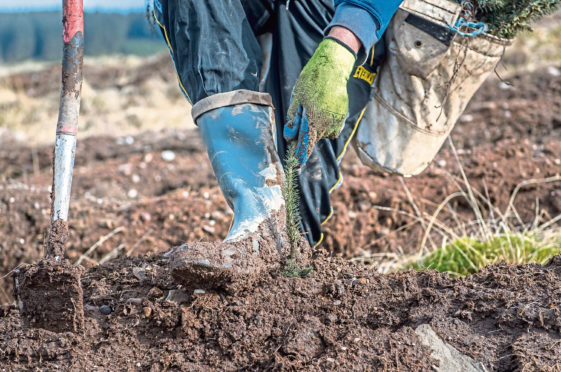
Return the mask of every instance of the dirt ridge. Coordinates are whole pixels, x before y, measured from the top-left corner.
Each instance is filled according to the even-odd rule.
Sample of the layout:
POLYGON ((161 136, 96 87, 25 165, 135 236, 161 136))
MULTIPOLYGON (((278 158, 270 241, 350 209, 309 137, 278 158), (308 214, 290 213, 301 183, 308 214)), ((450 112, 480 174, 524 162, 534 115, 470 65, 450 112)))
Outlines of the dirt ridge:
POLYGON ((18 311, 13 307, 4 308, 0 314, 0 364, 10 369, 51 369, 56 365, 62 369, 194 370, 389 370, 427 371, 435 364, 417 338, 413 328, 428 323, 441 338, 465 354, 482 363, 490 370, 561 370, 561 256, 555 257, 548 266, 528 265, 519 267, 503 264, 494 265, 473 276, 457 280, 435 272, 410 272, 382 275, 337 259, 319 258, 314 262, 315 274, 309 279, 290 279, 275 275, 264 278, 256 288, 231 297, 220 293, 191 294, 193 289, 179 288, 173 281, 161 256, 117 260, 88 270, 82 280, 86 313, 86 328, 83 334, 57 334, 41 330, 21 328, 18 311))

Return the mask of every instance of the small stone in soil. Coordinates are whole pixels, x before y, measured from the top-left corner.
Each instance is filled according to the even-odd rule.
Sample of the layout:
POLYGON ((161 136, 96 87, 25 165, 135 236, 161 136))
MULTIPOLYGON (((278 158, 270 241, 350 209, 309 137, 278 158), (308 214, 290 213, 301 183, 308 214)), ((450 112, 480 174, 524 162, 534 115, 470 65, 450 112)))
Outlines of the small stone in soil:
POLYGON ((109 315, 112 311, 111 307, 107 305, 101 305, 99 309, 102 314, 105 315, 109 315))

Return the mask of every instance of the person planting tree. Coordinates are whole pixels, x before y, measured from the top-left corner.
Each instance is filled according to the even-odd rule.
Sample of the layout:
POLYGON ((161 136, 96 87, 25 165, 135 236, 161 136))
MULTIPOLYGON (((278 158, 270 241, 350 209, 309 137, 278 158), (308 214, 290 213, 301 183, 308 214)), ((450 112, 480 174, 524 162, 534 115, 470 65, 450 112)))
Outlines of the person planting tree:
MULTIPOLYGON (((190 288, 220 288, 233 291, 249 286, 262 274, 285 266, 303 267, 312 250, 323 238, 321 227, 333 214, 329 194, 343 183, 339 165, 353 137, 360 159, 375 170, 409 176, 421 172, 432 160, 472 96, 499 61, 510 41, 486 34, 488 25, 474 18, 479 15, 500 31, 512 26, 514 17, 497 16, 507 8, 515 15, 518 8, 513 1, 499 1, 397 0, 219 0, 154 0, 153 15, 166 41, 177 72, 180 88, 192 107, 192 118, 200 129, 215 174, 226 200, 235 213, 231 228, 223 242, 187 243, 166 253, 174 279, 190 288)), ((547 12, 535 4, 548 3, 548 10, 560 1, 534 0, 530 8, 524 6, 524 20, 539 11, 547 12)))
POLYGON ((263 271, 279 267, 289 257, 290 241, 286 228, 282 184, 284 175, 281 159, 285 159, 289 142, 297 143, 296 152, 301 164, 298 177, 300 225, 307 244, 302 238, 299 245, 300 258, 306 257, 321 238, 321 224, 331 213, 329 192, 340 183, 339 162, 347 147, 351 130, 339 136, 347 116, 353 116, 365 106, 378 59, 371 52, 402 0, 321 0, 299 1, 258 0, 200 1, 154 0, 154 16, 167 43, 178 74, 181 90, 192 106, 193 119, 200 129, 217 179, 225 198, 234 211, 234 220, 226 239, 220 243, 188 243, 168 253, 175 278, 187 285, 203 288, 246 286, 263 271), (273 34, 270 56, 264 60, 258 37, 267 33, 273 34), (361 73, 350 77, 358 65, 361 73))

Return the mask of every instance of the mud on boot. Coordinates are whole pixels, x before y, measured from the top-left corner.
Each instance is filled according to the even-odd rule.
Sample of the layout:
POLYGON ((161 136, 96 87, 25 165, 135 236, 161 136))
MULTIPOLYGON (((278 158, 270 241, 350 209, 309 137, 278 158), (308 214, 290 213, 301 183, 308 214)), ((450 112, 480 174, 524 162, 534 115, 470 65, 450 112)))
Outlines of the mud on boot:
MULTIPOLYGON (((205 289, 222 289, 232 293, 251 286, 263 275, 280 269, 290 257, 291 244, 286 231, 286 212, 282 189, 284 174, 276 148, 273 132, 274 114, 269 94, 240 90, 232 92, 213 95, 198 102, 192 109, 193 116, 200 129, 216 177, 227 202, 234 212, 234 219, 231 229, 223 242, 187 243, 166 253, 174 280, 187 287, 205 289)), ((298 263, 304 266, 309 259, 310 249, 304 238, 298 246, 298 263)))

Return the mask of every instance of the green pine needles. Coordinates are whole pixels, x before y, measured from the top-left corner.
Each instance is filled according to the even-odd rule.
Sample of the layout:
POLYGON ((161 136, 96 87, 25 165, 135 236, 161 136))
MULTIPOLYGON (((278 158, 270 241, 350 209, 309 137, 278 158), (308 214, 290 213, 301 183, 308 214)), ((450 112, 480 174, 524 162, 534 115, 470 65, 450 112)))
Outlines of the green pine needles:
POLYGON ((488 33, 506 39, 514 38, 519 32, 531 30, 531 24, 541 18, 554 12, 558 7, 561 2, 561 0, 474 0, 474 4, 477 10, 476 17, 478 21, 482 21, 488 25, 489 29, 488 33))
POLYGON ((295 155, 295 145, 291 144, 288 149, 285 166, 285 177, 283 187, 283 195, 285 200, 286 210, 286 217, 287 233, 292 247, 291 256, 295 256, 295 247, 298 243, 300 239, 300 233, 299 224, 300 218, 299 209, 298 186, 297 175, 298 177, 299 162, 295 155))
POLYGON ((300 268, 297 263, 297 249, 301 239, 300 224, 299 199, 298 180, 298 172, 300 165, 296 155, 296 146, 293 142, 289 147, 287 152, 285 164, 285 177, 282 189, 286 207, 286 226, 287 234, 289 238, 291 247, 290 257, 282 274, 288 277, 308 277, 313 271, 313 267, 300 268))

